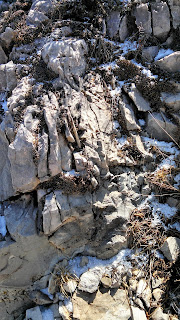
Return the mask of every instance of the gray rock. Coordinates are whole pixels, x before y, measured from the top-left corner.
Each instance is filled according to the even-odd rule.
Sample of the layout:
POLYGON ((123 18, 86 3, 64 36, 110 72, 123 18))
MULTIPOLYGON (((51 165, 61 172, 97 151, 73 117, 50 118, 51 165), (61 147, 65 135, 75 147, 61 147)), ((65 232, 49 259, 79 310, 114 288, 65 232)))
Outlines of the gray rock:
POLYGON ((15 192, 27 192, 32 190, 39 184, 39 180, 37 177, 37 169, 33 160, 34 138, 32 134, 21 124, 17 133, 14 142, 9 145, 8 156, 11 164, 11 168, 12 184, 15 192))
POLYGON ((176 140, 177 138, 178 127, 171 121, 162 113, 155 113, 155 112, 151 114, 148 114, 147 121, 147 125, 146 129, 149 134, 154 138, 156 138, 160 140, 168 141, 172 141, 172 138, 176 140))
POLYGON ((37 11, 31 9, 28 14, 26 20, 26 24, 29 26, 37 27, 38 26, 44 22, 48 21, 49 19, 44 13, 37 11))
POLYGON ((45 44, 42 50, 42 57, 44 61, 50 69, 60 76, 61 80, 67 79, 69 83, 72 83, 72 75, 76 76, 80 76, 85 72, 86 64, 84 56, 87 52, 87 46, 84 40, 78 39, 80 40, 74 39, 66 39, 63 41, 51 41, 45 44))
POLYGON ((32 89, 32 85, 34 80, 29 77, 23 77, 18 84, 14 89, 12 92, 12 95, 8 98, 7 103, 7 105, 10 111, 15 111, 14 109, 20 105, 21 105, 21 107, 25 106, 25 98, 28 96, 32 89))
POLYGON ((128 37, 129 31, 128 33, 127 20, 127 15, 126 15, 121 19, 119 29, 119 37, 121 42, 122 42, 128 37))
POLYGON ((76 170, 78 171, 82 171, 86 169, 87 167, 87 160, 84 156, 83 157, 81 153, 77 152, 73 153, 73 154, 75 162, 76 170))
POLYGON ((39 306, 26 310, 26 316, 25 320, 30 320, 28 319, 35 320, 43 320, 41 312, 39 306))
POLYGON ((125 123, 128 131, 140 130, 140 126, 137 123, 133 108, 127 103, 122 102, 120 106, 122 115, 124 118, 125 123))
POLYGON ((49 235, 56 231, 60 226, 62 223, 59 210, 56 202, 55 195, 52 193, 51 193, 46 196, 46 198, 44 208, 42 213, 43 217, 43 227, 44 233, 45 235, 49 235))
POLYGON ((171 317, 167 314, 163 313, 163 311, 161 307, 157 307, 159 308, 156 308, 154 312, 153 312, 151 316, 152 318, 152 320, 169 320, 170 318, 171 317))
POLYGON ((164 291, 158 288, 157 288, 153 290, 153 296, 156 301, 159 302, 163 299, 164 293, 164 291))
POLYGON ((176 112, 180 110, 180 93, 177 93, 175 94, 163 92, 162 94, 161 92, 161 101, 163 102, 174 111, 176 112))
POLYGON ((1 180, 0 189, 0 201, 3 201, 14 195, 14 192, 12 184, 11 171, 10 162, 8 156, 8 148, 9 144, 4 132, 1 129, 0 132, 0 152, 1 156, 0 167, 0 182, 1 180))
POLYGON ((95 268, 97 269, 93 269, 86 272, 81 275, 80 280, 78 287, 79 290, 91 293, 93 293, 98 290, 99 284, 101 280, 103 273, 104 270, 100 268, 95 268))
POLYGON ((44 111, 44 115, 46 123, 48 128, 48 132, 50 147, 50 152, 48 158, 48 162, 50 174, 53 176, 61 172, 62 172, 61 159, 61 154, 59 140, 56 124, 59 112, 59 108, 57 100, 54 94, 50 92, 49 91, 49 95, 44 95, 43 97, 44 111))
POLYGON ((173 26, 174 29, 177 29, 179 27, 180 15, 180 6, 178 5, 173 5, 175 6, 171 6, 171 11, 173 26))
POLYGON ((10 92, 15 88, 17 84, 16 71, 16 65, 11 61, 5 64, 0 65, 0 90, 5 91, 10 91, 10 92))
POLYGON ((61 157, 61 166, 64 171, 70 171, 72 168, 72 155, 69 147, 68 146, 66 141, 64 137, 62 136, 64 135, 59 134, 59 142, 61 157))
POLYGON ((180 239, 175 237, 168 237, 161 247, 160 249, 163 253, 166 258, 170 261, 172 262, 176 262, 180 254, 180 239))
POLYGON ((3 42, 7 48, 9 47, 12 41, 15 37, 16 33, 17 32, 10 27, 6 27, 5 31, 2 34, 1 32, 0 38, 3 42))
POLYGON ((151 14, 149 10, 148 9, 148 3, 144 4, 137 5, 134 14, 136 19, 136 23, 137 27, 142 27, 145 33, 146 34, 150 35, 152 33, 151 22, 151 14))
POLYGON ((131 312, 132 320, 139 320, 139 319, 143 320, 147 320, 147 318, 145 312, 145 311, 133 306, 131 306, 131 312))
POLYGON ((70 280, 65 283, 63 285, 64 290, 69 293, 72 294, 75 290, 77 286, 77 281, 75 280, 70 280))
POLYGON ((38 143, 38 152, 39 156, 38 165, 38 176, 41 181, 42 181, 47 179, 48 171, 48 139, 48 135, 44 132, 42 136, 39 138, 38 143))
POLYGON ((159 49, 158 46, 153 46, 149 47, 143 48, 142 52, 142 56, 145 61, 152 62, 154 58, 155 58, 158 53, 159 49))
POLYGON ((5 217, 8 230, 10 233, 12 238, 16 241, 20 240, 24 237, 29 237, 37 234, 36 228, 37 208, 34 208, 33 203, 28 204, 29 197, 27 197, 27 201, 22 202, 24 201, 21 200, 14 203, 12 203, 6 207, 5 207, 4 211, 4 215, 5 217))
POLYGON ((120 12, 118 11, 112 11, 108 17, 107 20, 107 32, 110 38, 112 38, 112 39, 117 36, 120 24, 120 12))
POLYGON ((56 0, 55 1, 53 0, 42 0, 44 1, 38 0, 34 0, 31 7, 31 10, 33 10, 44 13, 45 14, 46 14, 51 10, 52 10, 55 5, 57 4, 56 0))
POLYGON ((45 305, 52 304, 53 301, 45 294, 42 292, 38 290, 34 290, 30 292, 29 297, 30 299, 38 305, 45 305))
POLYGON ((161 3, 153 3, 152 6, 152 16, 153 34, 158 38, 164 40, 166 39, 170 30, 170 14, 169 9, 167 3, 163 2, 159 2, 161 3))
POLYGON ((180 70, 180 51, 177 51, 161 59, 156 61, 156 63, 159 67, 165 71, 172 72, 179 72, 180 70))
POLYGON ((0 64, 6 64, 8 59, 4 51, 0 45, 0 64))
POLYGON ((129 97, 132 99, 136 106, 138 110, 139 111, 144 112, 151 111, 150 105, 149 101, 145 100, 141 94, 136 87, 134 83, 133 83, 128 87, 129 86, 124 86, 124 90, 128 93, 129 97))

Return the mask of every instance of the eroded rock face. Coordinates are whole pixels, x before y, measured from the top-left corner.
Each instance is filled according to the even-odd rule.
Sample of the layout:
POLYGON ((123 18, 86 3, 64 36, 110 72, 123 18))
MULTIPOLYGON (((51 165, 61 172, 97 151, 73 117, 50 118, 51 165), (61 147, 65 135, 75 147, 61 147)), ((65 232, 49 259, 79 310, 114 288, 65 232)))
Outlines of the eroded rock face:
POLYGON ((153 33, 157 38, 164 39, 166 38, 170 30, 170 14, 169 9, 167 3, 163 2, 159 2, 161 3, 152 4, 152 13, 153 29, 153 33))
POLYGON ((169 72, 179 72, 180 70, 180 51, 177 51, 157 61, 156 64, 162 69, 169 72))

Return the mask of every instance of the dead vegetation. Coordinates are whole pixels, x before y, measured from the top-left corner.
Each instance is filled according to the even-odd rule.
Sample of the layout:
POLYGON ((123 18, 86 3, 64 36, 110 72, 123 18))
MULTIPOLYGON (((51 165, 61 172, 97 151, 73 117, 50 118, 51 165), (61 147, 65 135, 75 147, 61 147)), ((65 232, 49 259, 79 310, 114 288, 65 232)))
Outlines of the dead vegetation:
POLYGON ((160 195, 163 193, 176 193, 176 194, 180 193, 180 191, 176 188, 173 185, 173 178, 174 174, 178 172, 178 169, 173 167, 174 166, 171 166, 167 168, 161 168, 156 170, 156 171, 151 174, 147 176, 147 180, 149 181, 153 189, 155 189, 160 195))

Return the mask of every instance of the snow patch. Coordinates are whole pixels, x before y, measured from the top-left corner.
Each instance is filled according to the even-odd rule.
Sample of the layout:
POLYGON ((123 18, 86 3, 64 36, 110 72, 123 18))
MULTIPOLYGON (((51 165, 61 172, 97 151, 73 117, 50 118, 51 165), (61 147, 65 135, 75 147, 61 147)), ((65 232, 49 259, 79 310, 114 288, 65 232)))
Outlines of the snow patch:
POLYGON ((174 53, 174 51, 170 49, 160 49, 157 55, 154 60, 156 61, 165 57, 166 56, 170 55, 170 54, 174 53))
POLYGON ((51 310, 47 308, 45 309, 43 306, 41 309, 42 319, 45 320, 54 320, 54 316, 52 310, 51 310))
POLYGON ((146 120, 142 119, 137 120, 139 121, 140 126, 145 126, 145 121, 146 120))
POLYGON ((48 288, 43 288, 45 289, 41 289, 41 292, 48 296, 52 301, 53 299, 53 295, 49 293, 48 288))
POLYGON ((8 111, 7 102, 6 98, 6 94, 4 93, 0 93, 0 106, 3 108, 4 112, 8 111))

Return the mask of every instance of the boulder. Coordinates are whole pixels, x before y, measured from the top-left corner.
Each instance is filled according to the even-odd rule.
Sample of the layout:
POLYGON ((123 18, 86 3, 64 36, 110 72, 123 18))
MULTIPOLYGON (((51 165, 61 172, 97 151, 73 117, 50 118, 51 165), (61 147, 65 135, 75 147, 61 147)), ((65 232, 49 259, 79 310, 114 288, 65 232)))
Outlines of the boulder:
POLYGON ((72 76, 80 76, 85 72, 86 64, 84 56, 87 52, 87 46, 84 40, 78 39, 64 39, 66 40, 50 41, 45 44, 42 50, 42 57, 44 61, 50 69, 60 76, 60 80, 68 79, 70 83, 72 80, 72 76))
POLYGON ((144 112, 151 111, 150 102, 144 99, 143 97, 136 87, 134 83, 133 83, 129 86, 125 86, 123 87, 124 89, 128 94, 131 99, 132 99, 138 110, 139 111, 144 112))
POLYGON ((28 319, 35 320, 43 320, 42 314, 40 310, 40 308, 41 307, 37 306, 36 307, 26 310, 26 316, 25 320, 30 320, 28 319))
POLYGON ((135 131, 140 130, 140 126, 137 123, 134 111, 130 104, 122 102, 120 106, 121 113, 123 117, 128 131, 135 131))
POLYGON ((165 104, 173 110, 171 111, 178 112, 180 109, 180 93, 173 94, 171 93, 162 92, 161 95, 161 101, 165 103, 167 103, 165 104))
POLYGON ((78 292, 74 294, 72 299, 73 305, 73 318, 79 320, 100 320, 98 319, 107 320, 115 320, 119 319, 119 315, 121 320, 129 320, 131 316, 131 313, 127 296, 125 290, 119 289, 113 289, 113 290, 103 293, 99 291, 95 294, 91 294, 83 292, 78 292))
POLYGON ((31 10, 33 10, 46 14, 51 11, 56 4, 57 4, 56 0, 42 0, 44 1, 38 0, 34 0, 31 7, 31 10))
POLYGON ((8 59, 4 51, 0 45, 0 64, 6 64, 6 63, 8 59))
POLYGON ((152 62, 153 60, 157 55, 159 50, 158 46, 152 46, 144 48, 142 50, 142 56, 145 61, 152 62))
POLYGON ((121 20, 120 16, 120 12, 118 11, 112 11, 108 17, 107 18, 107 32, 110 38, 112 38, 112 39, 116 37, 118 33, 120 24, 120 20, 121 20))
POLYGON ((28 14, 26 20, 26 24, 29 26, 37 27, 41 24, 49 20, 49 19, 44 13, 37 11, 31 9, 28 14))
POLYGON ((170 316, 167 314, 163 313, 163 311, 161 307, 157 307, 159 308, 156 308, 154 312, 153 312, 151 316, 152 320, 170 320, 170 316))
POLYGON ((43 230, 45 235, 49 235, 56 231, 60 226, 62 223, 59 210, 56 202, 55 195, 52 193, 51 193, 47 195, 45 199, 45 203, 44 208, 42 213, 43 219, 43 230))
POLYGON ((31 132, 28 130, 21 124, 19 127, 15 140, 9 145, 8 156, 11 164, 11 168, 12 184, 15 192, 28 192, 34 189, 38 185, 40 181, 37 177, 37 169, 33 160, 34 138, 31 132))
POLYGON ((0 167, 0 182, 1 180, 0 187, 0 201, 3 201, 14 195, 14 190, 13 190, 11 174, 11 169, 10 162, 8 156, 8 150, 9 144, 5 134, 1 129, 0 131, 0 152, 1 156, 0 167))
POLYGON ((128 23, 127 19, 127 15, 126 15, 121 19, 119 29, 119 38, 121 42, 126 41, 124 40, 128 37, 129 31, 128 33, 128 28, 127 23, 128 23))
POLYGON ((167 37, 170 30, 170 14, 168 6, 166 2, 160 2, 158 3, 152 3, 152 17, 153 35, 155 36, 159 39, 161 40, 165 40, 167 37))
POLYGON ((150 35, 152 33, 151 22, 151 13, 148 8, 148 4, 146 3, 142 3, 144 4, 137 5, 135 9, 134 14, 136 19, 136 23, 137 27, 142 27, 145 33, 146 34, 150 35))
POLYGON ((2 34, 1 32, 0 38, 3 42, 7 48, 9 47, 11 43, 14 40, 16 33, 17 32, 10 27, 6 27, 5 31, 2 34))
POLYGON ((155 63, 163 70, 169 72, 179 72, 180 70, 180 51, 177 51, 161 59, 156 61, 155 63))
POLYGON ((168 237, 161 247, 160 249, 163 253, 164 255, 168 260, 172 262, 176 262, 178 260, 180 253, 180 239, 175 237, 168 237))
POLYGON ((147 320, 147 318, 144 310, 142 310, 137 307, 131 306, 131 312, 132 320, 140 320, 138 319, 143 320, 147 320))
POLYGON ((178 127, 171 121, 162 113, 157 113, 153 112, 155 113, 148 114, 147 120, 147 124, 146 129, 149 134, 154 138, 159 139, 157 140, 172 141, 172 138, 176 140, 177 139, 178 127))
POLYGON ((99 286, 100 281, 102 277, 103 273, 104 270, 99 268, 95 268, 95 269, 90 270, 82 274, 81 278, 80 276, 80 281, 78 287, 79 290, 91 293, 93 293, 97 291, 99 286))
POLYGON ((16 65, 11 61, 6 64, 4 64, 0 65, 0 90, 3 91, 10 91, 10 92, 15 88, 17 84, 16 69, 16 65))

